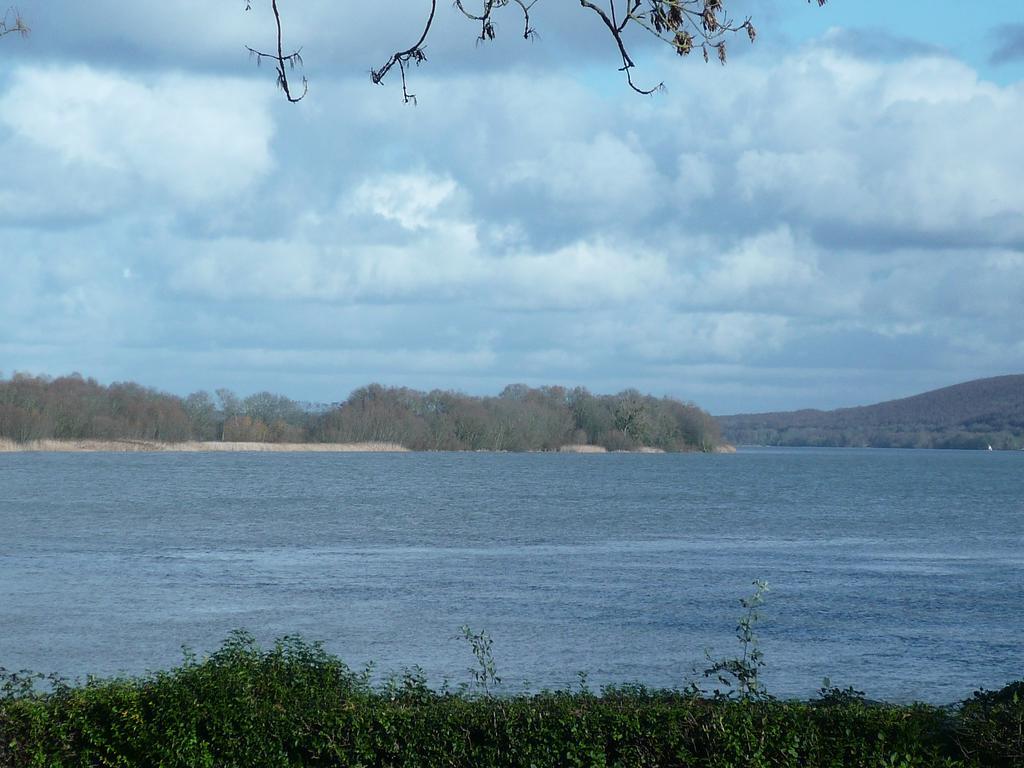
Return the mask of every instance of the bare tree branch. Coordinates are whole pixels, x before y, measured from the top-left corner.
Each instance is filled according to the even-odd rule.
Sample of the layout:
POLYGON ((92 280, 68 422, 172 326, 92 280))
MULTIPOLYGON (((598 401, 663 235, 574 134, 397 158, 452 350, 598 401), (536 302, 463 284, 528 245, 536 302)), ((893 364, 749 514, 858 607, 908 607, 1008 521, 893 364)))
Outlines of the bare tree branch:
MULTIPOLYGON (((622 37, 623 29, 632 17, 632 12, 628 13, 620 25, 615 18, 615 7, 614 0, 610 0, 610 15, 590 0, 580 0, 581 6, 590 9, 597 14, 608 29, 617 45, 622 61, 622 66, 620 70, 626 74, 628 85, 635 91, 643 95, 648 95, 663 87, 662 82, 650 89, 639 88, 633 81, 630 71, 635 65, 629 54, 622 37)), ((639 8, 640 4, 639 0, 630 0, 634 9, 639 8)))
POLYGON ((376 84, 380 84, 392 68, 397 65, 400 69, 404 101, 416 104, 416 95, 408 91, 407 76, 407 65, 412 62, 418 65, 427 59, 423 47, 434 21, 437 4, 436 0, 431 0, 430 12, 422 33, 416 43, 407 49, 393 53, 380 69, 371 69, 371 80, 376 84))
MULTIPOLYGON (((726 36, 745 31, 751 43, 755 41, 757 32, 749 17, 739 22, 732 20, 726 8, 727 0, 617 0, 594 0, 580 0, 580 7, 595 13, 614 41, 621 62, 620 71, 624 73, 629 87, 638 93, 647 95, 663 88, 662 82, 650 89, 641 87, 634 82, 632 71, 636 66, 626 36, 631 26, 667 44, 680 56, 686 56, 698 47, 706 63, 713 54, 723 66, 727 60, 726 36)), ((523 17, 523 38, 530 39, 537 35, 531 20, 531 11, 539 0, 454 0, 454 6, 466 18, 481 25, 477 41, 485 42, 495 39, 497 33, 493 17, 495 11, 513 5, 517 6, 523 17), (466 6, 481 2, 480 11, 471 10, 466 6)), ((404 102, 416 103, 416 96, 408 90, 408 69, 411 63, 418 65, 427 60, 424 48, 436 16, 437 0, 430 0, 430 11, 419 39, 410 47, 393 53, 381 67, 370 71, 372 81, 379 85, 396 65, 400 73, 404 102)), ((259 64, 265 57, 275 62, 279 84, 289 101, 297 102, 307 94, 308 86, 304 76, 302 94, 294 97, 288 78, 288 70, 302 64, 301 49, 285 55, 282 46, 282 27, 277 0, 271 0, 277 30, 277 54, 270 54, 248 48, 259 64)), ((27 32, 15 12, 16 26, 9 30, 27 32)), ((828 0, 806 0, 823 7, 828 0)), ((246 10, 250 10, 252 0, 246 0, 246 10)), ((0 30, 8 30, 6 24, 0 30)))
POLYGON ((25 23, 16 7, 13 7, 6 10, 0 22, 0 37, 10 34, 16 33, 24 37, 28 36, 30 29, 25 23))
MULTIPOLYGON (((251 56, 255 57, 258 66, 264 58, 274 60, 278 75, 277 84, 284 92, 288 101, 294 103, 302 100, 308 92, 308 83, 306 77, 302 76, 302 94, 294 96, 288 78, 288 70, 293 69, 297 65, 302 66, 301 48, 294 50, 291 54, 284 55, 282 25, 277 0, 272 0, 272 10, 275 18, 277 33, 277 54, 269 54, 246 46, 251 56)), ((246 1, 246 11, 251 10, 251 0, 246 1)))
POLYGON ((465 16, 470 19, 481 23, 481 32, 478 38, 479 41, 495 40, 496 32, 492 19, 492 13, 495 8, 508 6, 510 2, 514 2, 520 9, 524 18, 524 30, 523 35, 524 39, 531 39, 536 36, 536 31, 532 28, 530 20, 530 11, 538 0, 500 0, 483 0, 483 8, 479 15, 467 10, 463 0, 455 0, 455 7, 465 16))

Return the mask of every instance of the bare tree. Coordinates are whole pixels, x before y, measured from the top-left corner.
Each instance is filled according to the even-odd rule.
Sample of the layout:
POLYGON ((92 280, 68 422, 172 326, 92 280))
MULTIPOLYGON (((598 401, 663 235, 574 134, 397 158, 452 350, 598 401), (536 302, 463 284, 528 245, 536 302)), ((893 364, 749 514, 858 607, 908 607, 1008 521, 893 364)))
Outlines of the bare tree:
MULTIPOLYGON (((650 87, 639 86, 633 79, 634 62, 628 37, 634 30, 666 44, 681 57, 699 49, 706 63, 713 58, 724 65, 727 59, 727 36, 744 31, 752 43, 758 34, 750 18, 734 19, 725 5, 731 0, 579 0, 581 9, 590 13, 609 35, 629 87, 640 94, 650 94, 662 88, 662 82, 650 87)), ((485 42, 496 38, 495 14, 510 9, 520 15, 522 34, 525 39, 532 39, 537 33, 532 24, 531 12, 540 0, 454 0, 454 8, 465 17, 479 25, 478 41, 485 42)), ((429 8, 421 34, 412 45, 392 53, 382 65, 370 70, 371 80, 376 84, 382 83, 390 72, 397 68, 401 82, 404 101, 416 103, 416 95, 408 90, 408 73, 411 65, 418 66, 427 60, 424 48, 436 18, 437 0, 429 0, 429 8)), ((271 0, 277 35, 277 51, 268 53, 247 48, 259 64, 265 59, 275 63, 278 84, 289 101, 298 102, 308 93, 308 83, 303 76, 301 93, 296 95, 288 73, 302 64, 301 47, 286 54, 282 42, 282 21, 277 0, 271 0)), ((828 0, 806 0, 823 6, 828 0)), ((246 11, 251 9, 253 0, 246 0, 246 11)))

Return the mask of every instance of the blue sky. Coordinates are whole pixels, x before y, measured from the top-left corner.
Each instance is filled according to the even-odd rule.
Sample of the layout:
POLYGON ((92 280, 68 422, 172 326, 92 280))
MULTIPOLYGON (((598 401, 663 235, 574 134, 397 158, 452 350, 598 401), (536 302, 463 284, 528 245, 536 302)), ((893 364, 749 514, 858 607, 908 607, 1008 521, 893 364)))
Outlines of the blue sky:
POLYGON ((476 46, 473 29, 443 3, 425 66, 412 74, 419 106, 403 105, 398 83, 371 86, 367 71, 415 36, 423 2, 395 1, 361 12, 333 2, 282 3, 289 39, 303 46, 311 93, 299 106, 282 101, 268 67, 255 68, 243 48, 270 44, 269 3, 160 3, 37 1, 19 5, 34 34, 0 43, 0 371, 60 374, 76 370, 104 381, 131 379, 178 393, 227 385, 244 394, 268 388, 304 400, 334 402, 368 381, 493 394, 509 383, 583 385, 601 393, 630 387, 695 401, 715 413, 866 404, 978 377, 1024 371, 1024 131, 1024 14, 1016 0, 995 1, 968 13, 962 3, 833 0, 823 8, 797 0, 741 0, 761 32, 755 45, 736 39, 726 68, 676 56, 637 38, 638 81, 667 85, 656 97, 638 97, 623 85, 606 35, 574 2, 540 0, 534 11, 540 39, 523 43, 514 18, 500 19, 496 43, 476 46))
POLYGON ((995 0, 985 4, 984 13, 978 13, 960 0, 946 0, 899 2, 888 0, 833 0, 824 12, 798 2, 777 1, 775 11, 780 33, 786 33, 787 39, 804 41, 825 35, 830 29, 837 28, 853 32, 867 51, 878 45, 878 37, 907 41, 909 49, 915 44, 944 51, 967 63, 984 77, 1006 85, 1024 76, 1024 55, 1018 55, 1015 61, 992 63, 992 57, 1000 48, 1005 33, 1002 28, 1016 26, 1018 39, 1024 30, 1024 7, 1016 0, 995 0))

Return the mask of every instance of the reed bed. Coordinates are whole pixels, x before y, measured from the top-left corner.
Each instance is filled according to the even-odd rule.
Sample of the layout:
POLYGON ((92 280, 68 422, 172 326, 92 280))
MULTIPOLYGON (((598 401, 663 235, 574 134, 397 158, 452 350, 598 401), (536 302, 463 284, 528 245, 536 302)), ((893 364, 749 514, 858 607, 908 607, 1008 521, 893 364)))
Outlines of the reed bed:
POLYGON ((256 442, 215 442, 193 441, 174 443, 144 440, 63 440, 49 439, 18 442, 0 438, 0 452, 242 452, 405 452, 409 449, 395 443, 379 442, 342 443, 278 443, 256 442))

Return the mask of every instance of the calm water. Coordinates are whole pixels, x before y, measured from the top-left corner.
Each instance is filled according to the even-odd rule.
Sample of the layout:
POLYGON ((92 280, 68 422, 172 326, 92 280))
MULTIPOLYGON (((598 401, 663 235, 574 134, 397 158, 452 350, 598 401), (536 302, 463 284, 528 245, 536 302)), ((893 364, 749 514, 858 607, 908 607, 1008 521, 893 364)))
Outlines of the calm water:
POLYGON ((263 641, 294 632, 324 642, 354 668, 372 660, 385 674, 419 663, 433 683, 466 681, 473 656, 455 636, 462 623, 492 634, 498 671, 511 690, 571 684, 584 669, 593 683, 637 681, 659 686, 682 685, 705 660, 705 647, 718 657, 738 652, 733 630, 753 578, 772 583, 759 631, 769 689, 778 695, 810 697, 827 674, 837 686, 853 685, 880 699, 946 702, 1024 677, 1024 453, 766 449, 733 455, 251 454, 0 454, 0 666, 79 675, 141 672, 178 663, 182 643, 209 652, 234 628, 247 628, 263 641))

